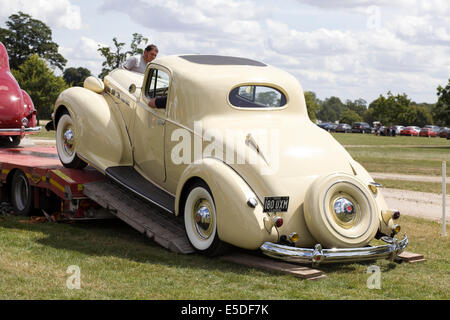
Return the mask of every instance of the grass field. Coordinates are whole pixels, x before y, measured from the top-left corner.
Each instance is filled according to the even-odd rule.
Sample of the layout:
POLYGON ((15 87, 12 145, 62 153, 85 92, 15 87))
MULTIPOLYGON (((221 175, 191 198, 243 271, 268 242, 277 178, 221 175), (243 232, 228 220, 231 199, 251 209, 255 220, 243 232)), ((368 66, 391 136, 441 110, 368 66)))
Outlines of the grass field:
POLYGON ((442 172, 442 162, 447 161, 447 177, 450 173, 450 140, 439 138, 408 137, 402 136, 391 137, 377 136, 365 134, 347 134, 333 133, 334 138, 342 144, 355 160, 359 162, 370 172, 396 173, 416 175, 425 175, 440 176, 442 172))
POLYGON ((439 236, 441 228, 438 223, 409 217, 402 217, 402 225, 410 240, 409 251, 424 253, 427 262, 414 264, 398 264, 385 260, 374 263, 362 263, 319 267, 329 276, 321 281, 308 281, 277 273, 271 273, 196 255, 178 255, 165 250, 119 221, 88 222, 72 224, 30 224, 22 222, 20 217, 4 217, 0 224, 0 299, 450 299, 449 287, 450 279, 449 259, 450 253, 450 239, 439 236), (67 290, 66 283, 69 276, 66 271, 70 265, 77 265, 81 272, 81 290, 67 290), (381 289, 368 289, 366 284, 369 276, 366 269, 373 264, 381 268, 381 289))

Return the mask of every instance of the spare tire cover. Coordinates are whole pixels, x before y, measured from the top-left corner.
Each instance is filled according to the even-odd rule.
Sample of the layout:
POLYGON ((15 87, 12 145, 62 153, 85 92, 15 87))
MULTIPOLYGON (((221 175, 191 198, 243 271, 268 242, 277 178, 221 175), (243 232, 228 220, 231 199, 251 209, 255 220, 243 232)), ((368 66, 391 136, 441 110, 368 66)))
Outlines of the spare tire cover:
POLYGON ((376 201, 367 186, 355 177, 344 173, 340 173, 320 177, 311 185, 306 195, 304 206, 305 219, 309 230, 314 238, 323 246, 329 248, 350 248, 366 246, 374 237, 380 225, 379 212, 376 201))

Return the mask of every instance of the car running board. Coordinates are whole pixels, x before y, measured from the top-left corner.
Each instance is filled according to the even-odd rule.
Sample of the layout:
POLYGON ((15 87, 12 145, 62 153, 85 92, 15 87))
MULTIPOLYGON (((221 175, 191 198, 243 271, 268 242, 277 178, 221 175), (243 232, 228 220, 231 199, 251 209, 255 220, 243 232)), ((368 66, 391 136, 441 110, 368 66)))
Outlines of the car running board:
POLYGON ((123 186, 144 199, 166 211, 171 213, 175 213, 175 197, 174 197, 151 182, 147 180, 138 173, 134 167, 130 166, 118 166, 116 167, 110 167, 106 169, 105 174, 116 182, 123 186))

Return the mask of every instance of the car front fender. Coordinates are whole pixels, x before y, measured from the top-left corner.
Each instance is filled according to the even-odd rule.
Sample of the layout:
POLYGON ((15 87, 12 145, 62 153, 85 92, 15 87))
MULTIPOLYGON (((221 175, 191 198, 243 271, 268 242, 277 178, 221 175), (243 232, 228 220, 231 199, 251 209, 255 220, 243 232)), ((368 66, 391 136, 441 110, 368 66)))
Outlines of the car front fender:
POLYGON ((246 249, 255 250, 259 248, 265 241, 278 241, 277 229, 273 228, 267 231, 264 222, 264 218, 268 216, 263 212, 263 205, 249 186, 232 168, 221 161, 213 158, 205 158, 192 164, 184 170, 177 187, 175 208, 177 215, 182 214, 182 207, 180 210, 180 204, 187 195, 185 194, 186 188, 192 179, 201 179, 209 186, 215 203, 218 223, 217 227, 219 238, 223 241, 246 249), (255 208, 253 208, 247 204, 248 199, 254 197, 258 202, 255 208))
POLYGON ((56 124, 64 108, 68 110, 73 120, 75 127, 75 135, 77 147, 77 154, 84 160, 95 166, 99 170, 103 171, 108 167, 122 165, 132 165, 132 158, 131 147, 124 122, 116 108, 109 107, 114 104, 110 97, 105 94, 98 94, 84 88, 78 87, 72 87, 62 92, 55 103, 55 108, 54 115, 56 124))

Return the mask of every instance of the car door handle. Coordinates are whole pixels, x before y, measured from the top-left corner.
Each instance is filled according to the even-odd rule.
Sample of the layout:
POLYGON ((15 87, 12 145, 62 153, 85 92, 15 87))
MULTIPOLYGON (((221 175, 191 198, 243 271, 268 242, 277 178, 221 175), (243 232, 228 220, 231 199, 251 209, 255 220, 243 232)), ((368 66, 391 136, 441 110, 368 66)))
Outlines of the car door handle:
POLYGON ((157 119, 156 123, 159 125, 165 125, 166 120, 162 119, 157 119))

